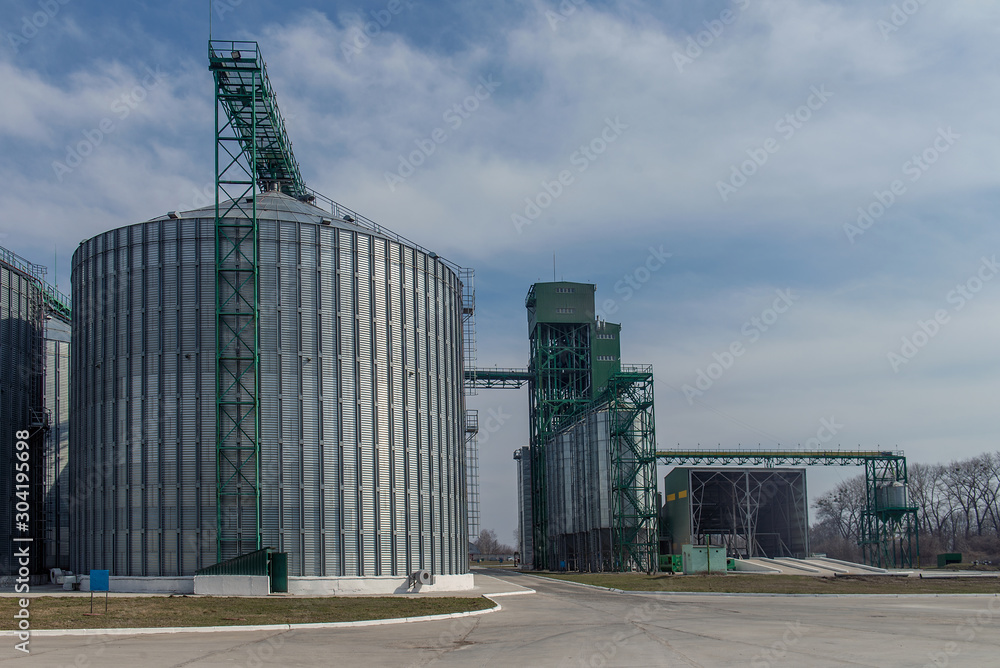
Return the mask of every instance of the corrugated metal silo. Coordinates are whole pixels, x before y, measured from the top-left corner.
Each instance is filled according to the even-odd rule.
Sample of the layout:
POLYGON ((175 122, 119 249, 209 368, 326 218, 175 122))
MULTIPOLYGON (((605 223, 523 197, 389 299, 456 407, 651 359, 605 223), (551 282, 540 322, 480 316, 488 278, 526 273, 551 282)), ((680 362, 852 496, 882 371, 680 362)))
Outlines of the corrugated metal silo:
POLYGON ((69 426, 69 359, 71 335, 71 323, 60 314, 49 311, 45 316, 44 341, 43 400, 47 424, 43 437, 44 483, 43 515, 44 519, 44 568, 69 568, 69 511, 70 501, 68 488, 69 426))
POLYGON ((546 444, 546 457, 548 481, 549 545, 551 563, 570 570, 593 571, 608 570, 613 560, 611 533, 611 498, 609 417, 606 405, 588 411, 568 426, 551 437, 546 444))
MULTIPOLYGON (((289 576, 322 578, 404 576, 419 568, 440 575, 467 574, 462 376, 462 287, 456 272, 433 254, 404 241, 333 217, 323 210, 275 191, 257 195, 260 252, 261 468, 263 543, 289 553, 289 576)), ((82 242, 73 259, 72 435, 71 482, 81 501, 73 512, 73 569, 109 568, 113 575, 186 576, 216 561, 215 398, 216 394, 214 206, 113 230, 82 242)))
MULTIPOLYGON (((37 279, 31 272, 33 266, 4 249, 0 249, 0 428, 4 432, 0 442, 0 498, 6 500, 7 508, 0 516, 0 540, 4 545, 21 547, 25 544, 12 542, 14 538, 38 538, 41 534, 41 515, 39 506, 42 498, 42 352, 44 312, 43 294, 37 279), (28 447, 17 447, 18 441, 26 443, 28 447)), ((20 564, 12 558, 14 550, 9 548, 0 558, 0 576, 6 579, 19 574, 20 564)), ((29 573, 38 573, 41 562, 41 546, 29 545, 30 558, 29 573)))

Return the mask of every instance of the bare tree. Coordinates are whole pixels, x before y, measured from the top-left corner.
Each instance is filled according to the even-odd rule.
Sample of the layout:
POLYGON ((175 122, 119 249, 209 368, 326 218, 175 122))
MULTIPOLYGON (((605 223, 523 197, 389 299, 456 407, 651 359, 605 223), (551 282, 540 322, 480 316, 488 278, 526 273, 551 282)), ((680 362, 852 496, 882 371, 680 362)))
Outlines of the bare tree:
MULTIPOLYGON (((1000 563, 1000 451, 944 464, 912 464, 908 467, 909 503, 917 509, 921 552, 925 555, 943 551, 956 551, 968 554, 973 559, 981 558, 1000 563)), ((863 475, 846 480, 814 501, 815 521, 810 530, 812 549, 844 558, 861 558, 858 546, 862 518, 866 503, 866 482, 863 475)))
POLYGON ((943 480, 944 467, 938 464, 930 465, 915 463, 908 467, 909 488, 908 490, 910 503, 918 509, 919 528, 922 533, 942 535, 947 532, 952 513, 948 506, 946 499, 946 485, 943 480))
POLYGON ((816 510, 817 523, 810 528, 810 543, 813 551, 826 553, 832 556, 857 562, 862 556, 858 543, 860 533, 862 517, 866 501, 865 476, 857 476, 842 482, 833 489, 816 500, 812 505, 816 510))
POLYGON ((838 484, 835 488, 815 501, 813 505, 817 512, 817 518, 820 523, 827 523, 836 529, 836 533, 842 538, 856 537, 860 532, 862 514, 865 508, 866 498, 865 480, 864 476, 856 476, 838 484))
POLYGON ((500 551, 501 545, 497 538, 496 532, 490 529, 482 529, 476 542, 477 547, 483 556, 490 555, 497 555, 500 551))

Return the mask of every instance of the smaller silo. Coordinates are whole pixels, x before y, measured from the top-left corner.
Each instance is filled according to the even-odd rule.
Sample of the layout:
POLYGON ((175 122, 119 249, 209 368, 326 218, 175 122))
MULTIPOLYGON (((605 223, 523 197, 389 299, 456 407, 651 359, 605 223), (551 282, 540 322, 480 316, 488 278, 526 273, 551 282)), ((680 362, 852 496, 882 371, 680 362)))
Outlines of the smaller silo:
POLYGON ((43 510, 45 518, 44 535, 44 567, 68 569, 70 560, 69 541, 69 495, 68 468, 69 446, 69 357, 71 325, 63 312, 47 308, 44 323, 43 401, 46 425, 43 432, 44 488, 43 510))
POLYGON ((0 556, 0 581, 9 585, 15 577, 24 575, 23 564, 13 558, 15 538, 31 538, 28 569, 32 575, 40 571, 42 550, 39 544, 42 533, 42 462, 43 419, 42 386, 44 301, 38 267, 0 247, 0 428, 3 434, 0 443, 0 498, 9 501, 0 516, 0 542, 9 547, 0 556))

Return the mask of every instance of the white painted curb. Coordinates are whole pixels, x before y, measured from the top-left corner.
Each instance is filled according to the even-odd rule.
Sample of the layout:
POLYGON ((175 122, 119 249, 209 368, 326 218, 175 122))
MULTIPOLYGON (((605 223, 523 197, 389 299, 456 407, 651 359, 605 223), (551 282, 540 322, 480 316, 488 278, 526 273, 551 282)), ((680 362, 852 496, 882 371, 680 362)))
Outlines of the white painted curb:
MULTIPOLYGON (((505 594, 490 594, 482 596, 495 603, 495 607, 482 610, 424 616, 348 622, 261 625, 239 626, 142 628, 120 629, 32 629, 31 636, 87 636, 198 633, 210 633, 240 631, 279 631, 317 629, 330 629, 398 624, 404 623, 453 619, 493 613, 503 609, 492 597, 506 595, 515 595, 530 592, 510 592, 505 594)), ((5 630, 0 635, 9 636, 16 636, 19 631, 5 630)))

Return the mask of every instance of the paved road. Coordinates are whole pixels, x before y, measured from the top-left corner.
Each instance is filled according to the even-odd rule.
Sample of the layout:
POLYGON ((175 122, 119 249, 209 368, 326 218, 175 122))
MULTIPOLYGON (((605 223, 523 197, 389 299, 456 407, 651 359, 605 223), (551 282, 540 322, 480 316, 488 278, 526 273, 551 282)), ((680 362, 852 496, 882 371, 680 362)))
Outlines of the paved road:
MULTIPOLYGON (((538 593, 500 598, 502 612, 455 620, 359 628, 273 632, 231 632, 102 638, 39 637, 32 641, 32 657, 15 659, 25 666, 125 666, 132 668, 163 666, 454 666, 786 666, 823 668, 829 666, 1000 666, 1000 597, 821 597, 621 595, 528 576, 493 571, 500 579, 534 588, 538 593)), ((0 662, 8 662, 14 652, 4 649, 0 662)))

